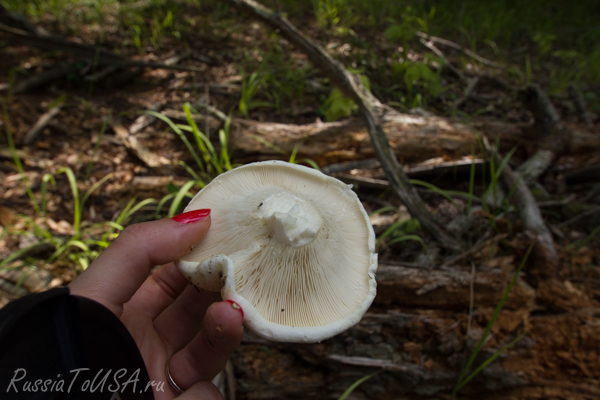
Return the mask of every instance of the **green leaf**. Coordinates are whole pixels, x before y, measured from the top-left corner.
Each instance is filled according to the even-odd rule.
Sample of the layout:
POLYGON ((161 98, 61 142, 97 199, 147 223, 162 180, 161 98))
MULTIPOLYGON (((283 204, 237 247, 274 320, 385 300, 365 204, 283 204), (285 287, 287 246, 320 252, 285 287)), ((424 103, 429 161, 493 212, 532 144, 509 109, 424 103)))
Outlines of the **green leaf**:
POLYGON ((389 27, 384 31, 384 35, 388 41, 393 42, 400 40, 405 40, 410 36, 408 35, 407 34, 407 30, 401 25, 396 24, 389 27))
POLYGON ((171 193, 176 193, 180 190, 179 189, 173 182, 169 182, 166 187, 168 192, 171 193))
POLYGON ((324 113, 327 121, 336 121, 341 118, 350 116, 354 112, 358 111, 358 106, 349 98, 343 95, 343 94, 338 88, 334 88, 331 92, 328 98, 324 104, 325 109, 324 113))

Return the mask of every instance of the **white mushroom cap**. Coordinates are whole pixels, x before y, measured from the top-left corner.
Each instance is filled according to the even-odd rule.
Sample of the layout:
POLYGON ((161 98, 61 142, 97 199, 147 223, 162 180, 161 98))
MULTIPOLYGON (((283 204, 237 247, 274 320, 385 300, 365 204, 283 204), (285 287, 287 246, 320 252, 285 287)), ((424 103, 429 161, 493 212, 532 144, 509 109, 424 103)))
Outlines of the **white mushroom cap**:
POLYGON ((221 291, 223 299, 237 302, 244 311, 245 325, 261 337, 277 341, 296 342, 317 342, 338 334, 359 322, 375 297, 377 258, 375 251, 375 235, 368 216, 358 198, 349 186, 314 169, 279 161, 267 161, 245 165, 220 175, 194 197, 185 211, 206 208, 211 208, 212 224, 206 236, 192 251, 177 262, 179 269, 194 284, 206 290, 221 291))

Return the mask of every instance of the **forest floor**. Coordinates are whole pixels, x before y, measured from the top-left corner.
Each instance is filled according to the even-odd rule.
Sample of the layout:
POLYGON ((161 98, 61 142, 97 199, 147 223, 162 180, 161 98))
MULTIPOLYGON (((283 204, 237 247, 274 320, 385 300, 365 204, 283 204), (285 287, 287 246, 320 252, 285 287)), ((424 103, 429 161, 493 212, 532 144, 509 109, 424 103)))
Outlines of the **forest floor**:
MULTIPOLYGON (((524 135, 499 144, 504 155, 515 146, 509 164, 515 169, 535 153, 538 143, 526 136, 536 117, 525 107, 519 94, 526 85, 503 70, 472 60, 466 62, 463 52, 443 48, 464 79, 445 67, 436 72, 430 65, 416 86, 423 94, 400 78, 398 84, 410 100, 383 90, 391 84, 369 76, 374 95, 407 116, 465 128, 470 138, 457 150, 447 148, 398 156, 409 176, 427 183, 418 192, 441 224, 473 250, 458 254, 443 248, 412 219, 405 206, 388 187, 384 171, 373 161, 355 164, 337 176, 354 184, 378 234, 388 236, 379 247, 378 297, 361 323, 344 334, 315 345, 272 344, 247 332, 227 374, 227 398, 246 399, 338 398, 351 384, 375 371, 383 370, 357 388, 348 399, 448 398, 468 357, 476 347, 504 294, 509 295, 474 364, 479 365, 519 337, 463 389, 458 397, 500 399, 587 399, 600 398, 600 188, 600 146, 569 144, 530 187, 553 237, 559 262, 552 272, 523 258, 533 239, 523 229, 519 214, 510 199, 494 209, 481 204, 486 190, 494 180, 486 151, 471 145, 478 142, 476 132, 489 138, 505 137, 491 128, 495 123, 524 135), (467 169, 457 169, 453 163, 466 161, 467 169), (516 270, 520 271, 514 287, 509 286, 516 270)), ((141 62, 166 63, 178 55, 176 66, 197 68, 197 72, 156 68, 122 68, 109 72, 68 51, 44 51, 16 40, 11 32, 1 31, 0 86, 3 90, 0 148, 0 260, 5 260, 0 273, 0 306, 22 295, 69 283, 117 233, 103 221, 118 221, 126 224, 166 216, 174 194, 192 178, 180 160, 195 170, 194 160, 183 140, 164 121, 138 119, 150 108, 188 126, 183 104, 207 104, 232 117, 229 149, 233 165, 266 159, 289 159, 298 144, 297 160, 309 159, 322 167, 374 158, 373 151, 359 151, 355 139, 324 146, 322 154, 310 146, 310 134, 300 140, 269 144, 251 138, 250 121, 263 124, 313 125, 315 130, 332 111, 330 81, 311 65, 306 56, 259 23, 233 12, 221 22, 188 31, 185 42, 165 34, 142 50, 130 32, 113 26, 110 13, 102 28, 102 48, 141 62), (51 69, 79 62, 71 71, 21 93, 14 93, 15 86, 51 69), (101 183, 78 212, 66 168, 73 170, 79 198, 96 184, 101 183), (151 198, 124 221, 118 220, 133 199, 135 204, 151 198), (52 115, 31 139, 27 133, 52 109, 52 115), (131 134, 135 121, 144 125, 131 134), (51 185, 47 174, 53 174, 57 185, 51 185), (289 85, 288 91, 270 88, 289 85), (52 254, 67 243, 62 254, 52 254), (68 240, 85 242, 84 248, 68 240)), ((600 136, 600 119, 592 106, 585 122, 574 97, 561 93, 550 96, 564 130, 595 144, 600 136)), ((37 26, 77 44, 98 44, 99 24, 61 26, 51 14, 36 20, 37 26)), ((355 47, 310 23, 293 22, 348 67, 356 67, 355 47)), ((204 109, 194 114, 201 130, 220 148, 218 131, 227 127, 204 109)), ((414 48, 410 55, 417 61, 429 57, 427 47, 414 48)), ((600 88, 591 84, 584 89, 600 98, 600 88)), ((369 133, 354 130, 352 134, 367 142, 369 133)), ((351 104, 337 99, 340 110, 351 110, 351 104)), ((343 120, 362 124, 355 115, 343 120)), ((193 144, 191 132, 183 131, 193 144)))

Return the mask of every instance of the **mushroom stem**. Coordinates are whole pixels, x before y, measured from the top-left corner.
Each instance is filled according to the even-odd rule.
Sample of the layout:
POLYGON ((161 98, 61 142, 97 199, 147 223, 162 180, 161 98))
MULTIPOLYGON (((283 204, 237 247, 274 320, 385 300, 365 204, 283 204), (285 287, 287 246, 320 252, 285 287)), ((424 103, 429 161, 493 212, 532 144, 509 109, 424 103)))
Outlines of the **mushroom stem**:
POLYGON ((274 238, 280 243, 288 246, 297 247, 303 246, 313 241, 317 235, 321 227, 323 220, 316 208, 311 203, 300 198, 288 192, 284 191, 270 196, 262 202, 258 212, 259 216, 271 230, 274 234, 274 238))

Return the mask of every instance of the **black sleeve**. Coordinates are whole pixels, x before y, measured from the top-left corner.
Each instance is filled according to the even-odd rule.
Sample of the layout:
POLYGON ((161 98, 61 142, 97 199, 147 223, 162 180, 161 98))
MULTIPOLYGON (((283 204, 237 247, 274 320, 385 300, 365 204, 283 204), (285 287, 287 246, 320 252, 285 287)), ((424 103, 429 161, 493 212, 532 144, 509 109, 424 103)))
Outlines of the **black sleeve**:
POLYGON ((24 297, 9 304, 0 310, 0 399, 93 399, 105 400, 128 399, 153 399, 152 384, 161 386, 161 382, 151 382, 139 350, 127 329, 111 311, 95 301, 82 297, 70 295, 68 288, 59 288, 24 297))

